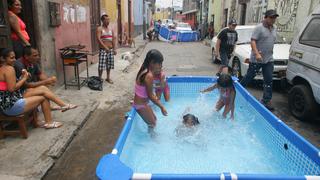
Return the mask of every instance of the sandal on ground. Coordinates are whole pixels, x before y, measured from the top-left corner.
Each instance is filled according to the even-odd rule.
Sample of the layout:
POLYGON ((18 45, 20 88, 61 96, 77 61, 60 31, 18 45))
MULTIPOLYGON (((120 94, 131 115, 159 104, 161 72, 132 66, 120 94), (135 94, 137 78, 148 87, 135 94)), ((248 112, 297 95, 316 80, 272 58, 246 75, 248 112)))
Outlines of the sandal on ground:
POLYGON ((111 84, 113 84, 113 81, 110 79, 108 79, 104 80, 111 84))
POLYGON ((47 123, 43 125, 44 128, 49 129, 58 128, 62 126, 62 123, 60 122, 54 121, 51 123, 47 123))
POLYGON ((63 112, 68 111, 68 110, 77 108, 79 106, 72 104, 68 104, 65 106, 61 107, 61 112, 63 112))

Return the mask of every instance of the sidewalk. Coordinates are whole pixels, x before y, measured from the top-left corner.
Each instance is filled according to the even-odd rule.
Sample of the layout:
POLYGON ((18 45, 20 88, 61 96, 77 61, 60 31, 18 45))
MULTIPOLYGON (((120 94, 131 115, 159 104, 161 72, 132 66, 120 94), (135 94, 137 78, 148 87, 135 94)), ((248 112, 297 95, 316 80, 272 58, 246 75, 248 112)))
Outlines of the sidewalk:
MULTIPOLYGON (((136 48, 122 48, 118 49, 118 53, 115 59, 115 69, 111 73, 111 78, 115 82, 112 85, 104 82, 103 87, 103 91, 94 91, 85 86, 79 90, 75 87, 69 87, 66 91, 63 85, 55 91, 57 95, 67 102, 79 105, 78 108, 63 113, 59 112, 53 112, 53 119, 62 122, 63 126, 60 128, 47 130, 43 128, 35 128, 29 127, 28 135, 29 135, 28 139, 23 139, 19 137, 8 137, 0 140, 0 179, 12 180, 29 179, 41 179, 45 174, 53 165, 56 159, 60 157, 73 138, 89 118, 91 113, 96 109, 107 109, 117 103, 117 99, 121 98, 123 91, 129 91, 129 88, 133 88, 131 83, 125 82, 123 77, 127 75, 126 72, 134 60, 125 60, 121 59, 121 55, 125 52, 135 52, 135 56, 139 56, 146 44, 141 35, 135 38, 136 48)), ((97 76, 97 70, 98 64, 94 64, 89 67, 89 76, 97 76)), ((43 119, 43 114, 39 112, 39 120, 43 119)), ((85 76, 87 72, 82 72, 80 76, 85 76)), ((105 73, 104 71, 103 77, 105 77, 105 73)))

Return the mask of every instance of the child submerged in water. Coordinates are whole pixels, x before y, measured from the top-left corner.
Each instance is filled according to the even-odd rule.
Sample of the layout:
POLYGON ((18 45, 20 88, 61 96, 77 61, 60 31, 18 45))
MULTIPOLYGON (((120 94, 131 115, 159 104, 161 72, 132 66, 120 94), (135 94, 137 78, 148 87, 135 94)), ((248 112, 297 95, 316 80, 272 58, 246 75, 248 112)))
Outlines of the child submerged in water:
POLYGON ((194 134, 194 127, 195 127, 200 124, 199 120, 198 119, 195 115, 188 113, 186 114, 187 111, 190 111, 190 108, 187 108, 184 113, 182 122, 183 124, 178 126, 175 130, 176 134, 176 136, 180 137, 183 136, 189 136, 193 134, 194 134))
POLYGON ((231 119, 234 119, 234 103, 236 95, 236 92, 233 84, 232 77, 228 74, 223 74, 225 73, 221 74, 217 80, 217 81, 218 82, 211 86, 206 89, 201 91, 202 93, 212 91, 217 88, 219 89, 220 95, 219 99, 216 104, 216 111, 219 111, 224 107, 223 117, 226 118, 227 115, 230 111, 231 113, 231 119))

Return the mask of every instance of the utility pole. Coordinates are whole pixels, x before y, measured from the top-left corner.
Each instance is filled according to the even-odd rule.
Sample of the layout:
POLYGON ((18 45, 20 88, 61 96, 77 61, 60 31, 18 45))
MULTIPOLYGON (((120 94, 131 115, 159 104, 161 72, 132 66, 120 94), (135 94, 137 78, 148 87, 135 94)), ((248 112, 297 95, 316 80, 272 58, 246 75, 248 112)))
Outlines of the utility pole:
POLYGON ((172 23, 173 21, 173 15, 174 11, 173 6, 173 0, 172 0, 172 4, 171 13, 172 11, 171 15, 172 23))
POLYGON ((145 0, 143 0, 143 38, 145 41, 146 37, 146 20, 145 5, 145 0))

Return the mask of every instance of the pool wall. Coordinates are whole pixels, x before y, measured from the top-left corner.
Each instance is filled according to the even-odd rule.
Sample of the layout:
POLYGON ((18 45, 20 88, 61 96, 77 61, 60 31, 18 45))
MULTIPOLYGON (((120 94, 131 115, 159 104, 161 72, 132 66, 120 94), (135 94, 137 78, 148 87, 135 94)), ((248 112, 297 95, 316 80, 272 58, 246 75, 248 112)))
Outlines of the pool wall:
MULTIPOLYGON (((195 179, 226 180, 232 180, 236 179, 241 180, 274 180, 282 179, 297 180, 308 179, 306 180, 320 179, 320 176, 289 176, 281 175, 259 174, 240 174, 227 172, 223 172, 219 174, 153 174, 133 172, 133 170, 120 161, 120 156, 126 140, 131 128, 133 120, 137 112, 132 108, 128 116, 125 124, 117 141, 115 146, 110 154, 104 155, 100 160, 96 170, 96 174, 99 179, 108 180, 120 180, 124 179, 145 180, 167 180, 182 179, 191 180, 195 179)), ((255 110, 261 114, 270 126, 271 129, 274 129, 271 135, 276 139, 278 145, 281 146, 283 142, 287 142, 292 148, 290 148, 293 157, 288 157, 288 161, 292 163, 297 163, 302 170, 308 174, 314 174, 318 175, 320 171, 320 158, 319 160, 320 153, 318 149, 316 148, 274 115, 262 105, 240 85, 236 78, 234 78, 236 89, 243 97, 255 110), (302 157, 297 159, 296 156, 302 157)), ((216 82, 216 77, 198 76, 172 76, 174 77, 168 77, 168 83, 212 83, 216 82)), ((194 92, 194 89, 188 88, 189 90, 194 92)), ((176 90, 171 87, 172 92, 176 90)))

